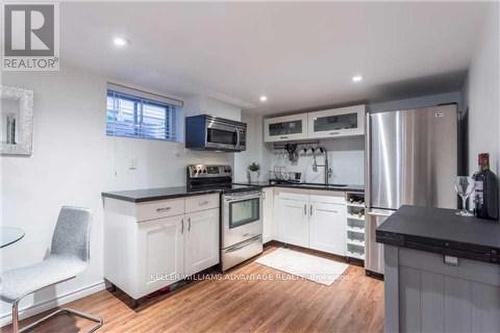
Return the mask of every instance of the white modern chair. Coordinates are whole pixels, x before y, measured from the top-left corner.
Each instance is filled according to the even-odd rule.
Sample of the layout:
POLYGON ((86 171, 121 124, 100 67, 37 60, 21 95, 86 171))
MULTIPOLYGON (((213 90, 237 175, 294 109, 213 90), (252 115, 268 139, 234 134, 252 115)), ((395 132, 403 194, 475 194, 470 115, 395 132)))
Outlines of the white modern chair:
POLYGON ((63 206, 59 214, 52 240, 50 254, 44 261, 36 264, 6 271, 0 276, 0 299, 12 304, 12 319, 13 333, 23 332, 62 312, 70 313, 98 323, 88 332, 94 332, 104 324, 102 318, 68 308, 59 309, 20 330, 18 307, 20 300, 24 297, 46 287, 54 285, 73 278, 86 269, 90 256, 90 235, 91 215, 88 209, 76 207, 63 206))

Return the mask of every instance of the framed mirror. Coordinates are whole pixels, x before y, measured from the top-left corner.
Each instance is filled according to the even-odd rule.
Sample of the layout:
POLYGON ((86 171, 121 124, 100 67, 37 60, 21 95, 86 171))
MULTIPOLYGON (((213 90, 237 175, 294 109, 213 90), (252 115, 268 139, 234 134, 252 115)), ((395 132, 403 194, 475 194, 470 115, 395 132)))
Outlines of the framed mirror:
POLYGON ((5 155, 31 155, 32 151, 33 115, 33 91, 16 87, 0 86, 0 154, 5 155))

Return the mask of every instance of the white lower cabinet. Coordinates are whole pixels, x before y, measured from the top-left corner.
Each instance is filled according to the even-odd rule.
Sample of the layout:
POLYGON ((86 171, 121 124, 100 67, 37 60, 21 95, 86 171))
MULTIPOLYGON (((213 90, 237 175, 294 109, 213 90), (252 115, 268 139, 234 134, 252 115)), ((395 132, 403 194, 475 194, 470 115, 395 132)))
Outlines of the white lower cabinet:
POLYGON ((304 193, 299 193, 295 191, 292 193, 284 192, 280 192, 275 200, 275 206, 277 210, 276 216, 278 227, 278 240, 290 244, 322 251, 338 255, 344 256, 346 252, 346 209, 344 193, 331 192, 327 195, 308 194, 312 191, 304 193))
POLYGON ((219 232, 220 234, 218 201, 212 195, 187 198, 190 203, 186 205, 184 199, 163 200, 158 204, 151 203, 143 204, 137 204, 115 199, 105 198, 104 205, 105 219, 104 226, 104 277, 133 298, 138 299, 144 296, 219 263, 219 232), (139 220, 145 217, 154 217, 156 212, 160 212, 161 217, 147 220, 139 220), (164 207, 176 207, 168 209, 164 207))
POLYGON ((346 208, 345 204, 328 203, 320 202, 315 202, 311 200, 310 231, 310 248, 339 255, 344 256, 346 251, 346 208))
POLYGON ((138 283, 137 285, 140 293, 147 294, 166 286, 180 278, 184 272, 184 262, 183 258, 184 246, 184 236, 182 231, 183 215, 172 217, 138 223, 137 239, 136 243, 137 247, 138 260, 137 265, 138 283))
POLYGON ((300 198, 301 195, 297 195, 293 197, 282 195, 284 196, 279 196, 278 203, 278 228, 279 240, 290 244, 305 247, 309 247, 309 228, 307 211, 308 201, 307 194, 300 198))
POLYGON ((271 186, 267 188, 263 188, 262 193, 263 191, 263 201, 262 199, 263 210, 262 208, 263 214, 262 218, 263 222, 263 242, 265 243, 270 241, 274 239, 275 237, 274 210, 274 190, 271 186))
POLYGON ((186 215, 185 228, 185 244, 184 271, 188 276, 212 266, 219 262, 219 210, 218 209, 211 209, 186 215))

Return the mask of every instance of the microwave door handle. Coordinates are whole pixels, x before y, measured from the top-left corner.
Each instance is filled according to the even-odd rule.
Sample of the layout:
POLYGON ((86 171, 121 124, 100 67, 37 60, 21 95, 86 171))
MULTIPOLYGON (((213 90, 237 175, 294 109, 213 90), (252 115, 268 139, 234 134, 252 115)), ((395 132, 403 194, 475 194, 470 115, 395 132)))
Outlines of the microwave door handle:
POLYGON ((236 144, 236 148, 239 149, 240 147, 240 132, 238 128, 235 128, 236 132, 237 141, 236 144))

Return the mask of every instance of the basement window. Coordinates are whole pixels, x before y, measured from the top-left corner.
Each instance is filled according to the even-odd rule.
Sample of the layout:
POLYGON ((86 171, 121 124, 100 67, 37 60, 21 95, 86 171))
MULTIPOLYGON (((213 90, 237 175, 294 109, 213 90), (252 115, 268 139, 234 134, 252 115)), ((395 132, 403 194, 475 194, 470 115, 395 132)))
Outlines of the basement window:
POLYGON ((106 128, 106 134, 109 136, 114 136, 147 139, 176 141, 178 137, 177 134, 178 120, 182 105, 182 101, 114 84, 108 84, 107 93, 106 128))

